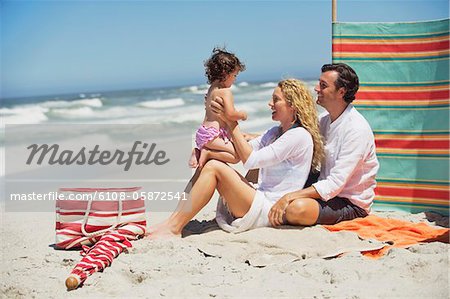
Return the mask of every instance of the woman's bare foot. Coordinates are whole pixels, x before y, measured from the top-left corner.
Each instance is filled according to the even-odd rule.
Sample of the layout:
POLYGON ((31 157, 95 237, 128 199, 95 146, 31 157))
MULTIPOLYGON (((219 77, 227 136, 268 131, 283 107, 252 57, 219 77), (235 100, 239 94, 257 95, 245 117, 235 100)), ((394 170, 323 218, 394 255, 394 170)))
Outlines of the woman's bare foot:
POLYGON ((155 230, 152 232, 148 233, 146 238, 153 239, 151 240, 160 239, 175 238, 179 238, 181 237, 181 233, 179 234, 174 233, 170 228, 171 227, 160 227, 160 228, 155 230))
POLYGON ((189 167, 192 168, 197 168, 199 165, 198 161, 200 157, 200 152, 196 147, 192 152, 191 156, 189 160, 189 167))
POLYGON ((181 237, 181 233, 176 232, 176 231, 170 223, 168 219, 164 221, 155 225, 148 229, 147 233, 146 234, 146 238, 153 239, 169 238, 176 237, 181 237))

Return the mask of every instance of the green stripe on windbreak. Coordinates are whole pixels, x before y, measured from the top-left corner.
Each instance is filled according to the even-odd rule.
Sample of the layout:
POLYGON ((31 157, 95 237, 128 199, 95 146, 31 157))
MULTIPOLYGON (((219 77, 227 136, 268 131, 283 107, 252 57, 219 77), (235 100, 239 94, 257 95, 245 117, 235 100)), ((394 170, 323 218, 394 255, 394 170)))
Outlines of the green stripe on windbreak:
POLYGON ((395 105, 384 105, 382 106, 374 104, 375 105, 361 105, 356 103, 353 105, 357 108, 366 109, 378 109, 376 108, 385 109, 392 109, 390 108, 397 109, 402 109, 406 110, 411 109, 428 109, 445 108, 449 108, 450 106, 448 105, 423 105, 407 106, 401 105, 403 106, 395 105))
POLYGON ((428 61, 426 60, 432 61, 438 59, 442 59, 449 58, 450 56, 450 55, 440 55, 436 56, 414 57, 360 57, 340 57, 335 60, 348 61, 384 61, 388 62, 405 61, 428 61))
POLYGON ((433 159, 416 159, 407 157, 394 159, 390 158, 386 158, 378 155, 378 159, 380 163, 380 167, 377 176, 387 178, 400 178, 413 181, 415 180, 432 181, 449 181, 449 158, 433 159))
POLYGON ((450 131, 445 131, 441 130, 437 131, 418 131, 414 132, 412 131, 408 132, 394 131, 390 131, 382 130, 384 131, 379 131, 373 130, 374 134, 381 135, 388 135, 392 134, 401 135, 419 135, 417 136, 426 135, 437 135, 450 134, 450 131))
POLYGON ((415 35, 407 35, 409 34, 402 35, 398 35, 390 36, 385 33, 378 34, 374 35, 370 34, 364 35, 352 35, 348 34, 340 35, 332 35, 332 39, 356 39, 354 40, 363 39, 369 39, 374 40, 378 39, 382 40, 387 39, 385 40, 400 39, 405 39, 426 38, 431 38, 444 36, 448 36, 450 34, 449 30, 445 32, 435 33, 429 34, 427 33, 415 35))
POLYGON ((450 81, 446 80, 448 81, 440 82, 423 82, 419 83, 413 82, 403 82, 399 83, 393 82, 360 82, 360 87, 412 87, 422 87, 437 86, 448 87, 446 86, 450 84, 450 81))
POLYGON ((434 181, 414 180, 405 180, 397 179, 381 178, 377 176, 377 179, 376 177, 377 182, 396 183, 414 184, 427 185, 447 186, 449 186, 450 185, 450 181, 442 182, 444 181, 434 181))
POLYGON ((419 131, 423 130, 428 131, 437 131, 448 130, 448 110, 431 110, 426 109, 422 110, 410 110, 406 113, 400 110, 359 110, 356 108, 368 121, 373 131, 419 131))
POLYGON ((376 202, 382 204, 393 204, 403 206, 405 205, 410 206, 425 207, 444 208, 448 208, 448 205, 439 204, 429 203, 423 203, 405 202, 394 202, 382 200, 378 200, 377 198, 376 202))
POLYGON ((435 212, 448 217, 449 213, 449 208, 447 207, 443 208, 425 207, 414 206, 412 207, 402 206, 398 206, 392 203, 379 203, 376 199, 372 207, 372 210, 377 211, 400 211, 412 213, 429 212, 435 212))
POLYGON ((383 22, 373 23, 332 23, 333 36, 344 35, 377 35, 396 34, 403 35, 410 34, 416 36, 427 34, 441 34, 449 31, 450 23, 450 19, 446 19, 421 22, 395 23, 387 23, 383 22))
POLYGON ((396 157, 408 157, 417 159, 426 158, 449 158, 450 156, 447 154, 410 154, 404 153, 406 154, 388 153, 377 153, 377 157, 387 157, 385 158, 391 157, 395 158, 396 157))
MULTIPOLYGON (((355 70, 358 75, 360 82, 391 82, 394 84, 397 82, 424 82, 432 80, 435 81, 449 81, 449 64, 448 60, 441 60, 439 61, 411 61, 407 62, 393 61, 384 62, 378 61, 363 62, 359 61, 345 62, 355 70)), ((333 62, 338 62, 341 60, 333 60, 333 62)))

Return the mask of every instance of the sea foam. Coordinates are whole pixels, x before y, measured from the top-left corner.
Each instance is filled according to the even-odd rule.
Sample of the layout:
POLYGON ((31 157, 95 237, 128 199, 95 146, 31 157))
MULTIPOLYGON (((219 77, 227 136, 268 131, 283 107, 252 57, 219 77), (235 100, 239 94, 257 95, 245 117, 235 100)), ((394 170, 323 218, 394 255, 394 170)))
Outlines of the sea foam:
POLYGON ((137 106, 143 107, 146 108, 151 108, 155 109, 168 108, 174 107, 181 106, 185 104, 184 100, 181 98, 175 98, 171 99, 165 99, 163 100, 159 99, 151 101, 146 101, 138 103, 137 106))
POLYGON ((88 107, 82 107, 78 108, 71 108, 63 109, 65 108, 52 109, 50 112, 51 115, 56 116, 61 118, 74 119, 85 118, 89 118, 93 116, 94 112, 92 108, 88 107))
POLYGON ((68 101, 46 101, 39 104, 40 106, 48 108, 62 108, 76 106, 83 106, 96 107, 98 107, 96 108, 104 106, 100 98, 92 98, 90 99, 83 99, 68 101))
POLYGON ((278 86, 278 84, 274 82, 266 82, 268 83, 264 83, 259 85, 260 87, 269 88, 273 88, 277 86, 278 86))
POLYGON ((48 112, 48 109, 41 107, 37 105, 29 105, 27 106, 20 107, 14 108, 1 108, 0 113, 3 119, 3 124, 36 124, 49 120, 45 113, 48 112))

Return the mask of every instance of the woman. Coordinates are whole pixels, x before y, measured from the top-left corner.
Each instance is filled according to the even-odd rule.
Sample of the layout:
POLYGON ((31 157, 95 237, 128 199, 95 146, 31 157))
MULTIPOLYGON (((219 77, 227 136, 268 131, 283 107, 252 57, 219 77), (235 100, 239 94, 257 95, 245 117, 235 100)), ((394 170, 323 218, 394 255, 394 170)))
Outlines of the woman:
POLYGON ((226 110, 219 99, 212 103, 213 109, 226 123, 237 153, 247 169, 259 168, 259 185, 256 189, 234 170, 226 164, 214 159, 220 159, 221 152, 206 151, 209 160, 201 170, 189 194, 189 200, 180 204, 175 212, 164 223, 157 225, 151 233, 152 237, 157 237, 161 235, 180 235, 183 228, 210 200, 215 190, 219 191, 224 203, 219 203, 216 219, 220 227, 231 232, 239 232, 262 226, 279 225, 283 220, 283 211, 279 208, 271 210, 275 202, 286 193, 291 192, 303 187, 311 169, 317 169, 323 156, 323 147, 318 126, 317 114, 312 97, 304 84, 295 79, 289 79, 279 82, 273 93, 269 106, 272 111, 272 119, 281 124, 266 131, 262 136, 247 142, 239 128, 237 122, 226 118, 226 110))

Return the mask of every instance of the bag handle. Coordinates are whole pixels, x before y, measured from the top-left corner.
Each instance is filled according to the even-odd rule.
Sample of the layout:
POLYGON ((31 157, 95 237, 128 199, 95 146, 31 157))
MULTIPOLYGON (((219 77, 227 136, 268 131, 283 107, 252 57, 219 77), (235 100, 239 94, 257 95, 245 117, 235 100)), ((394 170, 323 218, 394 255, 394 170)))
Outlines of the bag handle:
POLYGON ((122 201, 119 197, 118 202, 118 212, 117 219, 116 223, 107 228, 97 231, 92 232, 90 233, 86 232, 85 226, 86 226, 90 211, 93 200, 89 200, 87 208, 81 225, 81 230, 84 236, 89 237, 94 237, 104 233, 105 232, 114 229, 120 222, 122 214, 122 201))

